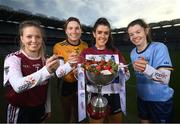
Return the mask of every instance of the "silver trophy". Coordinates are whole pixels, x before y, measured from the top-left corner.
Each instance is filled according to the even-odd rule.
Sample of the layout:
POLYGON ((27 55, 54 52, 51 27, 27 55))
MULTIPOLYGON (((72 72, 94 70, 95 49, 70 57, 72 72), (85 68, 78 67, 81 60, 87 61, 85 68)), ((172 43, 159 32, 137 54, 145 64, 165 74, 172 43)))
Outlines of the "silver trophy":
MULTIPOLYGON (((107 106, 108 102, 106 98, 102 96, 101 91, 103 86, 110 84, 117 76, 117 72, 115 73, 99 73, 97 76, 96 74, 91 72, 87 70, 86 71, 86 76, 87 78, 93 85, 97 87, 98 91, 98 95, 93 97, 90 101, 90 103, 89 103, 87 108, 88 110, 89 115, 93 118, 95 119, 99 119, 107 115, 109 110, 108 110, 107 106)), ((96 65, 92 65, 90 66, 94 66, 96 65)), ((108 70, 103 70, 106 71, 108 70)))

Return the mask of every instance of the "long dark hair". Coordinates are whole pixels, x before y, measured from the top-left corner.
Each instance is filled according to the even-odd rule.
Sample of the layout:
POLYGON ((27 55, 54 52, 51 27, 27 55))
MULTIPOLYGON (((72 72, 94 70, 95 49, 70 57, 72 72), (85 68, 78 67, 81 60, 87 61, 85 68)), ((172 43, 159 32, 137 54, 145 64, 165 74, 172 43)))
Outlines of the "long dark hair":
POLYGON ((93 32, 95 33, 98 26, 101 25, 107 26, 109 29, 109 35, 107 43, 105 44, 107 49, 109 49, 115 51, 115 48, 113 44, 113 40, 111 32, 111 28, 110 24, 106 18, 102 17, 98 19, 95 23, 93 28, 93 32))
POLYGON ((145 29, 143 30, 148 29, 149 30, 147 36, 146 35, 147 41, 147 42, 151 42, 152 41, 150 35, 150 29, 149 31, 150 28, 148 24, 142 19, 137 19, 133 21, 128 24, 127 29, 128 31, 129 27, 136 25, 139 25, 145 29))

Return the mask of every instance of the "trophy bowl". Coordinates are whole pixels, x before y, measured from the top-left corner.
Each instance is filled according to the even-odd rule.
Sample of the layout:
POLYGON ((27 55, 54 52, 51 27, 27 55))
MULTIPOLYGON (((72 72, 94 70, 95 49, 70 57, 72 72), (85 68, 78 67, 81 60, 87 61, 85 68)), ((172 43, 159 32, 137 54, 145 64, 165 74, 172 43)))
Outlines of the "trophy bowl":
MULTIPOLYGON (((98 119, 99 119, 107 115, 109 110, 107 105, 108 103, 107 99, 101 95, 101 91, 102 87, 103 86, 107 85, 113 82, 114 80, 118 75, 116 71, 110 72, 110 70, 104 70, 98 71, 100 72, 87 70, 85 71, 87 79, 91 82, 90 83, 97 87, 98 91, 98 96, 93 96, 88 106, 88 113, 89 113, 91 118, 98 119)), ((98 66, 93 64, 92 63, 91 68, 95 68, 98 66)))
POLYGON ((100 86, 104 86, 109 84, 117 77, 117 73, 105 74, 101 73, 97 75, 94 73, 86 70, 86 75, 88 80, 94 85, 100 86))

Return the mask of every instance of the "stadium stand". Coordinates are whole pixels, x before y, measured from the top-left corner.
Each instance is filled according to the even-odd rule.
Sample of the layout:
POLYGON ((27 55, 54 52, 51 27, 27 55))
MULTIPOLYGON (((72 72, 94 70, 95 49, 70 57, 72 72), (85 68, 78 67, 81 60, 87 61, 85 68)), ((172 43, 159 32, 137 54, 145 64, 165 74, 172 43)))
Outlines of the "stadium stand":
MULTIPOLYGON (((0 5, 0 41, 1 47, 3 43, 3 47, 4 49, 7 45, 7 49, 4 51, 1 50, 0 52, 6 54, 8 50, 7 51, 8 48, 12 50, 13 49, 9 46, 12 45, 18 45, 17 32, 19 23, 25 20, 32 19, 40 21, 46 32, 47 39, 46 44, 47 46, 51 46, 55 44, 58 41, 65 39, 65 34, 63 30, 63 26, 65 22, 65 20, 60 20, 56 17, 48 17, 45 15, 39 13, 35 14, 32 14, 31 12, 24 10, 20 9, 15 11, 15 10, 7 6, 0 5)), ((152 29, 151 35, 152 35, 153 40, 154 40, 166 43, 170 49, 179 49, 180 45, 178 41, 180 39, 180 35, 178 34, 180 31, 180 19, 173 19, 175 20, 156 22, 158 23, 151 23, 149 24, 152 29)), ((120 51, 129 51, 133 46, 130 42, 128 36, 126 32, 126 27, 124 27, 117 29, 113 29, 112 32, 113 38, 116 46, 122 50, 120 51)), ((83 31, 82 35, 82 39, 88 43, 91 43, 92 39, 92 32, 91 34, 92 28, 93 27, 84 25, 82 27, 83 31)))

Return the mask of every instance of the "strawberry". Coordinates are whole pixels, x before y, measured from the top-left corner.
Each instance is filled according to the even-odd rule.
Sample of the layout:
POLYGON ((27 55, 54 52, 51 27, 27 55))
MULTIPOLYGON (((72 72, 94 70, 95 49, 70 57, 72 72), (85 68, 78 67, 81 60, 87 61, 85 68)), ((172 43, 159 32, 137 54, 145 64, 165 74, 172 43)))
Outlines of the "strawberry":
POLYGON ((110 69, 111 67, 111 65, 109 61, 107 64, 107 68, 110 69))
POLYGON ((99 71, 101 71, 101 66, 99 65, 95 67, 97 68, 96 69, 99 71))
POLYGON ((111 68, 108 70, 112 73, 113 73, 113 69, 111 68))
POLYGON ((108 66, 106 65, 104 65, 103 68, 103 70, 108 70, 108 66))

